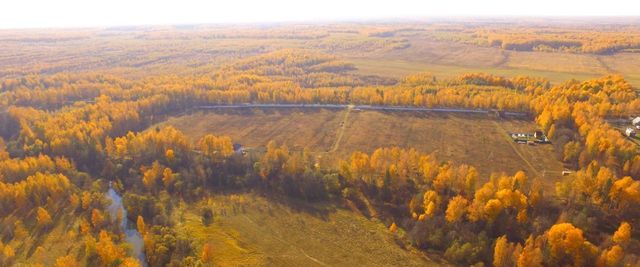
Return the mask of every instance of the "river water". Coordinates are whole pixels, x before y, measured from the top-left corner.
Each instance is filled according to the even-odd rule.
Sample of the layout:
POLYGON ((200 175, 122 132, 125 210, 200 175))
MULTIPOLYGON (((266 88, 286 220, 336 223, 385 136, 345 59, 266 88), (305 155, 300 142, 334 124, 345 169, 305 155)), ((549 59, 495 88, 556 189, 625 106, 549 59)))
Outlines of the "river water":
POLYGON ((106 193, 108 198, 111 200, 111 204, 108 206, 108 210, 112 219, 117 218, 117 214, 122 211, 122 219, 120 227, 125 234, 125 241, 132 245, 132 252, 135 257, 141 262, 143 266, 147 266, 146 258, 144 252, 144 243, 142 237, 135 227, 131 227, 128 225, 135 225, 134 223, 130 223, 127 216, 127 212, 123 205, 122 201, 122 197, 110 186, 108 192, 106 193))

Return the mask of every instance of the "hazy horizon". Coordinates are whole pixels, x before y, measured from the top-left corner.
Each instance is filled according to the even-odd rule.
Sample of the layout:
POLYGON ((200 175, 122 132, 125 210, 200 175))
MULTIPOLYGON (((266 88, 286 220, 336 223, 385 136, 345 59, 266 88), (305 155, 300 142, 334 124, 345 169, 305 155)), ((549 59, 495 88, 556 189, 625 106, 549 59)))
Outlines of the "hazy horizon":
POLYGON ((67 0, 57 1, 27 0, 10 2, 4 5, 4 14, 0 18, 0 28, 5 29, 32 28, 70 28, 171 25, 218 24, 260 24, 300 22, 312 23, 337 21, 404 20, 419 20, 455 17, 499 18, 542 17, 597 18, 612 17, 636 17, 640 15, 640 3, 629 3, 623 0, 612 0, 603 5, 601 1, 561 1, 544 0, 531 4, 499 0, 481 1, 457 0, 440 3, 433 3, 411 0, 400 0, 392 3, 377 1, 353 1, 347 2, 334 0, 301 2, 289 0, 268 1, 245 0, 220 3, 208 3, 196 0, 172 1, 132 1, 117 0, 106 2, 67 0))

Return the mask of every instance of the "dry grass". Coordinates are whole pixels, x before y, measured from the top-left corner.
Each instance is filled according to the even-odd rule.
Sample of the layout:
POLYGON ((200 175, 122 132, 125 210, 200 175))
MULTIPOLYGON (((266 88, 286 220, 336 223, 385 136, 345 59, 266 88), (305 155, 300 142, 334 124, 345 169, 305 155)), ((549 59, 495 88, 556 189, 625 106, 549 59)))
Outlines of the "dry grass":
POLYGON ((545 170, 556 172, 562 171, 562 164, 555 159, 552 146, 548 145, 529 146, 525 145, 514 145, 506 135, 506 131, 532 131, 536 129, 535 123, 525 120, 497 120, 481 115, 464 115, 435 113, 399 113, 362 112, 352 114, 350 123, 347 127, 340 152, 342 157, 354 150, 371 152, 376 147, 394 146, 411 147, 426 153, 434 153, 441 159, 467 164, 474 166, 479 170, 480 175, 486 179, 491 173, 498 172, 514 173, 519 170, 525 170, 530 176, 535 176, 545 170))
POLYGON ((519 69, 523 69, 543 71, 558 72, 577 74, 581 74, 604 75, 608 73, 606 66, 603 66, 594 55, 563 53, 537 52, 525 52, 509 51, 509 60, 504 66, 519 69))
MULTIPOLYGON (((361 74, 376 75, 395 78, 401 78, 414 73, 421 72, 428 72, 441 79, 453 78, 462 74, 479 72, 508 77, 522 76, 522 75, 547 78, 553 83, 557 84, 572 79, 584 80, 596 78, 603 76, 605 74, 592 74, 548 71, 518 68, 502 67, 463 66, 453 65, 445 65, 426 63, 408 60, 384 59, 349 58, 348 61, 354 63, 358 68, 357 72, 361 74)), ((634 83, 638 80, 632 80, 634 83)))
POLYGON ((54 264, 57 258, 68 255, 74 255, 78 261, 83 261, 84 245, 83 238, 78 232, 79 218, 72 214, 64 213, 61 218, 54 219, 54 224, 52 228, 42 233, 31 232, 25 239, 15 239, 8 243, 14 248, 16 256, 13 264, 17 266, 30 266, 33 264, 44 264, 49 267, 54 264))
POLYGON ((399 78, 418 72, 429 72, 439 78, 450 78, 464 73, 481 72, 510 77, 522 75, 544 77, 557 84, 572 79, 584 80, 600 77, 610 73, 619 73, 623 75, 635 86, 640 86, 640 66, 636 63, 640 61, 640 53, 621 53, 609 56, 584 54, 506 51, 498 48, 487 47, 417 38, 410 38, 411 47, 405 49, 363 54, 340 54, 356 64, 359 73, 399 78))
POLYGON ((174 213, 174 219, 178 222, 175 229, 179 235, 186 235, 194 239, 198 250, 207 242, 213 246, 213 261, 228 266, 393 266, 436 266, 437 264, 418 252, 403 249, 395 242, 395 238, 382 223, 369 220, 356 213, 324 204, 294 207, 251 194, 240 195, 219 195, 194 205, 181 204, 174 213), (214 222, 207 226, 203 225, 199 211, 203 207, 210 207, 214 212, 214 222))
POLYGON ((326 153, 333 147, 345 111, 324 110, 320 109, 308 111, 279 109, 279 110, 257 110, 237 112, 198 112, 191 115, 171 118, 160 124, 174 126, 195 140, 208 133, 219 135, 229 135, 234 141, 250 147, 264 146, 271 139, 295 149, 307 147, 321 157, 324 164, 334 165, 341 159, 347 159, 353 151, 371 152, 379 147, 397 146, 416 149, 425 153, 434 153, 441 159, 475 166, 484 181, 494 172, 504 172, 512 174, 519 170, 524 170, 531 176, 545 176, 545 183, 550 186, 558 179, 563 166, 556 158, 551 145, 541 145, 533 146, 513 144, 506 134, 507 131, 532 131, 537 128, 533 122, 525 120, 497 120, 481 115, 470 115, 431 113, 352 111, 347 122, 341 141, 335 153, 326 153))
MULTIPOLYGON (((450 42, 435 41, 427 38, 420 37, 418 38, 407 38, 411 45, 407 48, 399 50, 394 50, 368 54, 367 57, 371 59, 382 59, 405 60, 418 63, 440 65, 457 66, 492 67, 501 64, 505 58, 504 52, 496 48, 486 47, 450 42)), ((346 57, 353 56, 347 53, 346 57)))
POLYGON ((248 147, 256 147, 265 146, 269 141, 273 140, 280 144, 285 144, 291 149, 300 150, 306 147, 312 148, 316 151, 327 151, 331 148, 342 118, 336 114, 336 111, 321 109, 302 110, 296 109, 254 109, 250 110, 231 110, 215 112, 196 112, 190 115, 170 118, 160 125, 171 125, 179 129, 190 137, 195 142, 206 134, 223 135, 229 136, 236 142, 248 147))
POLYGON ((613 72, 622 74, 628 80, 634 85, 639 88, 640 84, 640 53, 621 53, 610 56, 606 56, 600 57, 602 62, 608 66, 613 72))

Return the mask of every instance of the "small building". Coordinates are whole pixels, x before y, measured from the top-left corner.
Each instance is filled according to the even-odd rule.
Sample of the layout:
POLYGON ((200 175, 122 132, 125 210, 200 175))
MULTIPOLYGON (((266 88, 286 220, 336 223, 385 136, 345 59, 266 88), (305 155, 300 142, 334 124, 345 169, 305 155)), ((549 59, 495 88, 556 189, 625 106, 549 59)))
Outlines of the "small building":
POLYGON ((540 130, 536 130, 534 133, 534 137, 537 139, 544 139, 545 136, 544 135, 542 131, 540 130))
POLYGON ((627 128, 625 132, 625 135, 629 137, 635 137, 636 135, 636 131, 632 128, 627 128))
POLYGON ((236 143, 234 143, 233 146, 234 151, 236 154, 245 155, 247 154, 247 149, 240 144, 236 143))
POLYGON ((640 117, 635 117, 637 118, 632 119, 632 124, 635 126, 640 126, 640 117))

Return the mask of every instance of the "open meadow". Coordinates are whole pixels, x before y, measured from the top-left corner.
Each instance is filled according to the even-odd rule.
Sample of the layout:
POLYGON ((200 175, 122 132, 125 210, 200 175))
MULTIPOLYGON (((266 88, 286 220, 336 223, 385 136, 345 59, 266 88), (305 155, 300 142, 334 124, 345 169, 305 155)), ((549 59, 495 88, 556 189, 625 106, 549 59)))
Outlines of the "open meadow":
POLYGON ((389 233, 384 224, 375 220, 369 220, 356 212, 325 204, 307 205, 288 200, 275 200, 252 194, 226 194, 205 199, 198 203, 181 203, 174 213, 177 234, 188 236, 193 239, 198 246, 209 242, 215 249, 212 256, 215 262, 223 262, 222 266, 346 266, 362 265, 393 266, 440 266, 439 258, 404 246, 401 239, 389 233), (213 211, 213 221, 207 225, 202 222, 201 209, 209 209, 213 211))
POLYGON ((491 118, 486 115, 458 114, 427 112, 388 112, 351 110, 345 121, 346 110, 313 109, 252 109, 209 111, 196 111, 188 115, 171 117, 157 126, 170 125, 185 133, 194 141, 207 134, 225 135, 245 147, 254 148, 264 147, 271 139, 280 144, 285 144, 292 150, 300 150, 307 148, 320 158, 320 162, 336 168, 339 160, 348 160, 351 154, 356 151, 371 153, 377 148, 396 146, 404 148, 413 148, 423 153, 434 153, 440 160, 450 160, 456 163, 475 166, 478 170, 482 181, 486 181, 492 172, 512 174, 519 170, 524 170, 531 176, 545 178, 545 184, 551 187, 559 177, 564 165, 557 159, 551 145, 529 145, 517 144, 510 139, 507 132, 532 132, 537 129, 535 123, 525 119, 508 118, 504 119, 491 118))
POLYGON ((411 45, 407 48, 396 50, 372 52, 356 56, 347 53, 343 55, 358 68, 357 72, 364 74, 401 78, 407 75, 418 72, 426 72, 441 78, 452 78, 463 73, 480 72, 509 77, 524 76, 545 77, 553 83, 558 84, 571 79, 585 80, 599 77, 609 74, 620 74, 625 76, 627 80, 636 86, 640 85, 640 69, 636 64, 639 53, 622 53, 611 55, 576 54, 555 52, 527 51, 510 51, 492 47, 484 47, 475 45, 454 43, 429 39, 407 39, 411 45))

